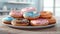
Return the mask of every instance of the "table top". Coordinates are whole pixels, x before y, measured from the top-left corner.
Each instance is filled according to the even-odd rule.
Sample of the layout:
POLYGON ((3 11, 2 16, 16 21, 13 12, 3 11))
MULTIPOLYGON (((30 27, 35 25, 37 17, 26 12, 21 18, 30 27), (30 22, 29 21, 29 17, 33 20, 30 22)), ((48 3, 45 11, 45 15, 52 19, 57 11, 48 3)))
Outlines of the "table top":
MULTIPOLYGON (((41 29, 37 28, 39 29, 23 29, 11 28, 7 26, 6 26, 1 23, 0 24, 0 29, 1 33, 4 32, 4 34, 6 33, 7 34, 60 34, 60 22, 59 24, 60 18, 58 17, 56 17, 56 21, 57 21, 55 26, 53 27, 41 29)), ((0 22, 1 22, 3 21, 1 21, 2 19, 2 18, 5 18, 2 16, 0 17, 3 17, 0 19, 0 22)))

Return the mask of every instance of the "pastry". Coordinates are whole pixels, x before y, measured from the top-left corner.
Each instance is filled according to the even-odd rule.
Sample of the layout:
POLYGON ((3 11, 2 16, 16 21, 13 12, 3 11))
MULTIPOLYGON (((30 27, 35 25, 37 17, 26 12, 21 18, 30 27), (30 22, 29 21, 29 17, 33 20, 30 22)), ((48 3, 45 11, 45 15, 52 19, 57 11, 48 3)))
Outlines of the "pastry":
POLYGON ((11 11, 9 15, 15 18, 22 18, 23 14, 21 12, 17 12, 14 10, 12 11, 11 11))
POLYGON ((29 20, 22 18, 18 19, 14 19, 11 23, 13 26, 25 26, 29 25, 29 20))
POLYGON ((10 17, 3 18, 2 22, 5 24, 11 24, 11 21, 15 18, 13 18, 9 16, 10 17))
POLYGON ((27 12, 23 14, 23 17, 30 20, 38 19, 40 17, 40 13, 35 11, 36 12, 32 11, 31 12, 27 12))
POLYGON ((30 22, 32 26, 45 26, 49 24, 49 21, 46 19, 39 19, 35 20, 31 20, 30 22))
POLYGON ((48 11, 43 11, 41 12, 40 13, 40 17, 43 18, 47 18, 47 19, 52 17, 52 13, 48 11))
POLYGON ((25 12, 36 11, 36 8, 34 7, 27 7, 22 9, 21 8, 21 13, 23 13, 24 15, 25 12))
POLYGON ((53 17, 49 19, 48 18, 49 24, 55 24, 56 23, 56 19, 53 17))

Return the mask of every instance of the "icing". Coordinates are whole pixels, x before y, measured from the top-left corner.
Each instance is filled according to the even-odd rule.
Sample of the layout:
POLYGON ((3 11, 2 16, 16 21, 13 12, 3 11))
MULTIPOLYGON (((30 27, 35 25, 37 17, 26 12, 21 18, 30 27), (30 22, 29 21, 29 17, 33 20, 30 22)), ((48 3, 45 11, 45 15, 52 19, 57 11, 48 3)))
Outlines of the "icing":
POLYGON ((13 11, 9 13, 11 14, 10 15, 18 16, 22 16, 22 13, 20 12, 13 11))
POLYGON ((40 19, 36 20, 32 20, 31 22, 34 24, 43 24, 48 23, 48 20, 46 19, 40 19))
POLYGON ((34 7, 29 7, 25 8, 21 9, 21 10, 23 13, 26 12, 35 11, 37 9, 34 7))
POLYGON ((5 17, 7 18, 3 18, 3 20, 10 21, 11 21, 15 18, 9 17, 5 17))
POLYGON ((39 16, 41 15, 37 12, 30 11, 30 12, 23 13, 25 14, 22 16, 31 17, 33 18, 39 16))
POLYGON ((20 24, 23 23, 21 24, 28 23, 29 23, 29 20, 25 19, 14 19, 15 22, 20 24))

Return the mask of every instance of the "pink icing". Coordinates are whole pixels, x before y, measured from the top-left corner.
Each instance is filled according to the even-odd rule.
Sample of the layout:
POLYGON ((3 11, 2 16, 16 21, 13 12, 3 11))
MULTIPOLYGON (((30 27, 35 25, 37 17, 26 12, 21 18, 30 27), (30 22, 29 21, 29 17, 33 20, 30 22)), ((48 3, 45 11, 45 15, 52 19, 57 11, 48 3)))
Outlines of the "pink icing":
POLYGON ((48 23, 48 20, 46 19, 40 19, 36 20, 32 20, 31 22, 34 24, 43 24, 48 23))
POLYGON ((29 11, 34 11, 37 10, 33 7, 29 7, 29 11))
POLYGON ((27 12, 33 11, 37 10, 33 7, 29 7, 21 9, 22 13, 27 12))
POLYGON ((20 12, 14 11, 14 10, 10 12, 10 15, 18 16, 22 16, 22 13, 20 12))

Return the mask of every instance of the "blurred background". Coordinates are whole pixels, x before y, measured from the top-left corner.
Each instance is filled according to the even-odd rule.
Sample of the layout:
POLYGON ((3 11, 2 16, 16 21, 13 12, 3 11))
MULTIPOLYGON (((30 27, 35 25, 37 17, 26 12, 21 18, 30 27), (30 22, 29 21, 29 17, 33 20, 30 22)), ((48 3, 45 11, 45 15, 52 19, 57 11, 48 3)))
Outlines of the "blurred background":
POLYGON ((31 7, 36 7, 37 9, 37 11, 43 11, 41 10, 45 11, 49 11, 53 12, 54 16, 58 16, 59 18, 60 14, 60 1, 59 3, 60 0, 0 0, 0 16, 4 16, 9 14, 10 11, 15 9, 16 10, 21 10, 23 8, 33 6, 31 7))

